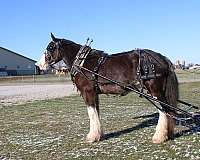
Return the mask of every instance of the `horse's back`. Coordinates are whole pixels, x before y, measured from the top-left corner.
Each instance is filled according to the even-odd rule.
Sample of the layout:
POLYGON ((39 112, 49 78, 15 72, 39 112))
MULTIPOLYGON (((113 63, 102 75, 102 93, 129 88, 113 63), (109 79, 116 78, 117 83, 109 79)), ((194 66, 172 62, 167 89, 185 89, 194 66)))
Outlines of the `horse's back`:
POLYGON ((132 62, 130 63, 137 64, 139 61, 140 55, 142 55, 142 57, 147 57, 150 61, 150 63, 154 64, 156 67, 161 68, 167 68, 170 66, 168 65, 173 65, 171 61, 166 57, 160 53, 154 51, 149 49, 137 49, 126 52, 117 53, 109 55, 108 54, 108 58, 110 61, 114 61, 119 62, 119 64, 127 63, 132 62))
POLYGON ((120 53, 109 55, 107 57, 105 61, 101 66, 99 72, 101 74, 107 77, 120 81, 125 81, 132 80, 136 78, 136 73, 138 62, 138 58, 136 54, 133 54, 133 52, 123 52, 125 53, 120 53))
POLYGON ((156 63, 161 64, 157 66, 159 67, 163 66, 163 68, 166 64, 166 66, 171 65, 173 65, 171 61, 166 57, 160 53, 147 49, 142 50, 152 58, 154 63, 156 63))

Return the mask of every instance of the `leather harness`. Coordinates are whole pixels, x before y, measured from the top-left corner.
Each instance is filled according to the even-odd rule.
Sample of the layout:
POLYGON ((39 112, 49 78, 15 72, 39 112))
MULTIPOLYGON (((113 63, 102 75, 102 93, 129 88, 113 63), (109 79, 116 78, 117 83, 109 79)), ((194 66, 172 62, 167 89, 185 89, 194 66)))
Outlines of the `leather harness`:
MULTIPOLYGON (((153 63, 151 55, 146 52, 142 49, 137 49, 136 52, 138 55, 139 56, 139 60, 137 70, 137 81, 139 82, 140 86, 140 92, 143 93, 144 87, 143 80, 155 79, 157 77, 161 76, 160 74, 156 74, 155 67, 153 63)), ((80 68, 81 67, 82 67, 88 55, 94 54, 96 54, 92 52, 96 52, 90 47, 91 46, 85 45, 81 47, 77 54, 72 66, 71 71, 70 69, 71 77, 71 78, 74 83, 74 79, 77 73, 79 73, 88 79, 89 79, 85 74, 80 68)), ((99 87, 98 74, 94 74, 97 73, 98 73, 101 66, 106 59, 108 55, 107 54, 103 54, 97 61, 97 62, 92 72, 92 80, 96 83, 94 84, 96 92, 97 93, 101 93, 101 91, 99 87)))
MULTIPOLYGON (((84 63, 86 59, 89 54, 94 54, 91 52, 95 51, 89 47, 91 46, 85 45, 81 47, 77 54, 72 66, 71 71, 70 69, 71 77, 71 78, 74 83, 74 79, 77 73, 80 73, 81 74, 88 79, 89 79, 79 67, 79 66, 83 66, 84 63)), ((92 78, 94 79, 92 79, 95 83, 95 89, 97 94, 101 93, 101 91, 99 87, 98 76, 94 73, 98 73, 101 65, 104 63, 107 57, 107 54, 103 54, 103 56, 102 56, 98 59, 93 71, 92 78)))
MULTIPOLYGON (((98 59, 93 71, 84 67, 83 66, 84 63, 89 53, 96 50, 91 49, 89 45, 88 46, 86 42, 86 45, 81 47, 78 53, 77 54, 70 71, 71 73, 72 80, 74 83, 74 78, 77 73, 79 73, 83 75, 88 79, 88 78, 81 69, 83 69, 88 72, 92 74, 93 79, 95 83, 96 94, 102 93, 101 92, 98 85, 99 84, 98 80, 98 76, 99 77, 115 84, 121 87, 126 91, 133 91, 143 97, 144 97, 152 103, 155 107, 169 116, 180 121, 182 121, 182 119, 175 116, 164 110, 153 102, 157 102, 167 107, 176 114, 177 111, 182 113, 187 116, 193 119, 195 124, 200 124, 200 115, 197 111, 197 114, 193 113, 190 113, 186 111, 168 104, 161 101, 147 94, 143 93, 143 80, 154 79, 160 76, 161 76, 161 74, 157 74, 155 68, 154 64, 158 64, 159 63, 148 50, 139 49, 132 51, 138 54, 139 60, 138 58, 137 74, 137 78, 135 84, 139 82, 142 87, 142 88, 141 92, 133 83, 133 85, 129 84, 125 86, 119 82, 115 80, 110 79, 98 73, 101 66, 105 61, 107 56, 109 55, 105 54, 101 54, 104 56, 102 56, 98 59), (154 62, 157 61, 157 63, 154 62)), ((199 108, 195 106, 186 102, 179 100, 177 101, 182 104, 187 105, 191 108, 193 108, 197 109, 199 108)), ((48 48, 50 53, 52 48, 48 48)), ((95 102, 98 102, 97 98, 95 102)), ((52 55, 47 55, 50 56, 52 55)))

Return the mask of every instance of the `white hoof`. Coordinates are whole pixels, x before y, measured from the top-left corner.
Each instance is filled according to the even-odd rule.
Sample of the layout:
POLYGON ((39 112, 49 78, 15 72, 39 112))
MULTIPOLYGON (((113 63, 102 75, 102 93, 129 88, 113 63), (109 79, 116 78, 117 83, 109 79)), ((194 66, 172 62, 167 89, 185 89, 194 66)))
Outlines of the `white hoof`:
POLYGON ((100 132, 94 132, 96 133, 92 132, 94 133, 90 132, 90 134, 89 132, 86 138, 86 141, 89 143, 91 143, 100 141, 103 136, 104 135, 100 132))
POLYGON ((159 144, 164 142, 168 140, 168 138, 167 134, 165 134, 155 133, 152 139, 152 142, 155 144, 159 144))

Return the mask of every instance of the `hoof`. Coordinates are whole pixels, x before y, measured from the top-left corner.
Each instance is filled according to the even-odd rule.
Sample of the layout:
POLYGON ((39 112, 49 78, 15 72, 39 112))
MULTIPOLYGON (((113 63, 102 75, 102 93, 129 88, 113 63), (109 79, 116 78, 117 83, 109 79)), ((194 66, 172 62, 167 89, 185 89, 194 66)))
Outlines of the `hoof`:
POLYGON ((155 134, 154 135, 152 139, 152 142, 155 144, 160 144, 168 140, 168 136, 167 135, 155 134))
POLYGON ((97 142, 98 142, 102 139, 103 135, 104 134, 100 133, 96 132, 98 133, 88 133, 87 137, 86 138, 86 142, 90 143, 97 142))

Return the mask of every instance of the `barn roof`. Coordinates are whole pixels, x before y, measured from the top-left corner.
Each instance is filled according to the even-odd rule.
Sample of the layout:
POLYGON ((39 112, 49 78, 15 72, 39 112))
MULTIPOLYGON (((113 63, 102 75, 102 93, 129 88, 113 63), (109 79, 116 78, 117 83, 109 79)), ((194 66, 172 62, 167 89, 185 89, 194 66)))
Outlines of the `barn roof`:
POLYGON ((34 63, 38 62, 34 60, 29 58, 17 53, 5 48, 1 47, 0 48, 1 49, 2 49, 12 53, 19 56, 34 62, 34 63))

